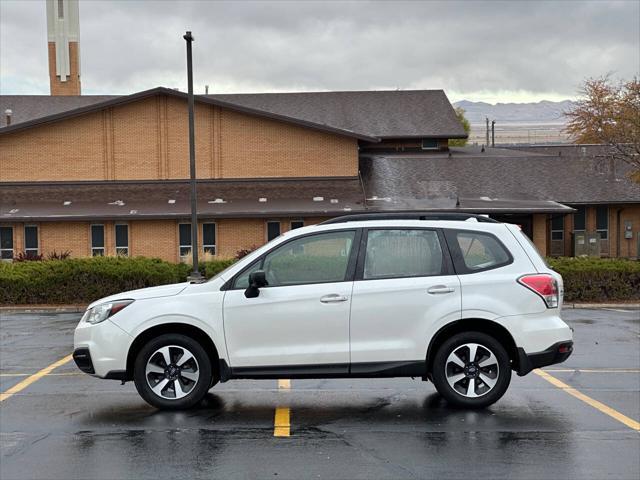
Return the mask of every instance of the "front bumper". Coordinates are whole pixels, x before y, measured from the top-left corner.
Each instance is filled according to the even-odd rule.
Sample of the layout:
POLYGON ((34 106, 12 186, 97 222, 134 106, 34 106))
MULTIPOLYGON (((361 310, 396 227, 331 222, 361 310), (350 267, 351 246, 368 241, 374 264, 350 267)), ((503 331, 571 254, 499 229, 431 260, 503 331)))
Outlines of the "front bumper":
POLYGON ((543 351, 530 354, 526 354, 523 348, 518 347, 518 366, 516 371, 519 376, 524 376, 534 369, 563 362, 570 356, 573 351, 573 341, 563 341, 555 344, 543 351))
POLYGON ((85 373, 90 374, 95 374, 95 372, 89 349, 87 348, 76 348, 73 353, 73 358, 78 368, 85 373))
POLYGON ((102 378, 115 378, 120 379, 115 372, 126 372, 126 367, 128 351, 133 339, 130 335, 116 325, 109 318, 103 322, 94 325, 83 322, 79 323, 74 333, 74 359, 79 369, 86 373, 102 378))

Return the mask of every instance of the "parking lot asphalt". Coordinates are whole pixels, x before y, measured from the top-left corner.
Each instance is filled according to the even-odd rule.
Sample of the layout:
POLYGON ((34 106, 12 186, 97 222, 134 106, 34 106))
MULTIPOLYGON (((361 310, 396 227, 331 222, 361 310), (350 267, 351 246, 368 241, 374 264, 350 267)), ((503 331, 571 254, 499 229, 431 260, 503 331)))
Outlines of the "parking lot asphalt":
POLYGON ((159 412, 140 399, 133 384, 95 379, 78 371, 72 361, 32 378, 35 373, 67 356, 71 352, 73 330, 81 314, 0 314, 0 479, 213 478, 382 478, 640 479, 640 432, 634 427, 640 419, 640 311, 566 310, 562 316, 575 330, 575 352, 565 363, 544 369, 555 384, 536 373, 521 378, 514 375, 509 391, 499 402, 486 410, 472 411, 449 408, 430 384, 416 379, 251 381, 233 381, 215 386, 199 408, 183 412, 159 412))

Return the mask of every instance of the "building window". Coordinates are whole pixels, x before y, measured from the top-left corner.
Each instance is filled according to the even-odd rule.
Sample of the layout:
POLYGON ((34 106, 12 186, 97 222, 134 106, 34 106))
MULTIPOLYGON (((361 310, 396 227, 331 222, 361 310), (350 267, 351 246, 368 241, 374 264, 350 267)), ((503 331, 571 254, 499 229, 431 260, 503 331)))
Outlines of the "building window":
POLYGON ((104 256, 105 252, 104 233, 104 225, 91 225, 91 246, 92 256, 104 256))
POLYGON ((268 221, 267 224, 267 241, 270 241, 276 238, 280 235, 280 222, 278 221, 268 221))
POLYGON ((191 253, 192 246, 191 235, 191 223, 180 223, 179 226, 179 255, 181 258, 185 257, 191 253))
POLYGON ((0 259, 5 260, 9 260, 13 259, 13 227, 0 227, 0 259))
POLYGON ((422 138, 422 149, 425 150, 438 150, 439 148, 438 140, 436 139, 428 139, 424 138, 423 140, 422 138))
POLYGON ((128 224, 115 224, 115 240, 116 256, 129 256, 129 239, 128 224))
POLYGON ((575 207, 576 211, 574 214, 574 231, 585 231, 586 219, 586 210, 584 206, 575 207))
POLYGON ((64 1, 62 0, 58 0, 57 4, 58 10, 58 17, 59 19, 63 19, 64 17, 64 1))
POLYGON ((596 207, 596 230, 599 234, 601 239, 605 240, 608 239, 609 213, 608 206, 605 205, 596 207))
POLYGON ((290 226, 291 230, 292 230, 303 227, 304 225, 304 221, 300 220, 294 220, 293 222, 292 220, 290 226))
POLYGON ((25 255, 28 257, 34 257, 39 254, 38 241, 38 226, 25 226, 24 231, 24 235, 25 255))
POLYGON ((216 223, 204 223, 202 229, 203 227, 203 249, 204 253, 207 253, 212 255, 216 254, 216 223))
POLYGON ((553 216, 551 220, 551 240, 564 240, 564 215, 559 215, 557 216, 553 216))

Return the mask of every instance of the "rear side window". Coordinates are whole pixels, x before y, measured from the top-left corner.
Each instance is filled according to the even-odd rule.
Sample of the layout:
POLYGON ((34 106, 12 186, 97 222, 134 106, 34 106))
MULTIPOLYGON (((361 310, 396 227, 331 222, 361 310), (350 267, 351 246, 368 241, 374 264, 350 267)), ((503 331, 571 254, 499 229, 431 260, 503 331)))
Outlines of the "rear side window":
POLYGON ((367 244, 364 264, 363 279, 376 279, 410 277, 440 275, 443 270, 443 254, 437 232, 432 230, 387 229, 369 230, 367 234, 367 244))
POLYGON ((472 273, 501 267, 511 263, 513 261, 512 257, 504 245, 492 234, 482 232, 450 230, 445 232, 448 244, 451 249, 457 273, 472 273))

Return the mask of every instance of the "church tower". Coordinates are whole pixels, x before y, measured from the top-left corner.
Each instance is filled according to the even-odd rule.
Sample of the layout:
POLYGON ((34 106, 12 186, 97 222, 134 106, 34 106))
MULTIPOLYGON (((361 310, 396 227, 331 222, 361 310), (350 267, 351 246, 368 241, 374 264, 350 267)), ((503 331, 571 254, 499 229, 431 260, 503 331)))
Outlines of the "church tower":
POLYGON ((61 95, 81 95, 80 74, 79 28, 79 11, 78 0, 46 0, 48 41, 48 53, 50 84, 50 92, 52 96, 61 95))

